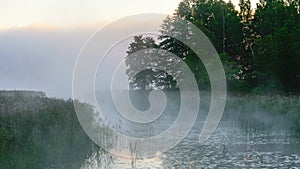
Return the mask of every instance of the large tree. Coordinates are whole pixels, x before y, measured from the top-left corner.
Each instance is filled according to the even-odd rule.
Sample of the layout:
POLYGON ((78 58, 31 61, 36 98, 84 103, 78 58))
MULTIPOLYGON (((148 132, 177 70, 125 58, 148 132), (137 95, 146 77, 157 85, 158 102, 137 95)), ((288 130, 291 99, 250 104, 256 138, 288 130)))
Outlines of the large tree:
POLYGON ((228 75, 228 81, 235 81, 236 83, 240 83, 244 80, 238 76, 245 76, 240 73, 238 64, 242 64, 240 58, 243 52, 243 48, 242 43, 243 39, 242 28, 242 24, 239 16, 232 3, 227 3, 223 1, 205 0, 183 0, 179 5, 173 16, 167 17, 161 26, 160 47, 173 53, 184 60, 193 72, 198 82, 199 87, 203 89, 208 89, 209 85, 209 81, 207 73, 204 66, 198 56, 188 47, 181 42, 174 38, 168 35, 174 35, 179 36, 186 35, 188 36, 192 34, 185 32, 189 32, 188 27, 181 26, 176 17, 186 20, 198 27, 202 32, 206 34, 213 44, 219 54, 222 54, 222 59, 225 65, 228 75), (233 71, 229 69, 235 69, 233 71))
POLYGON ((126 74, 128 75, 129 80, 131 89, 142 89, 146 90, 159 89, 173 89, 177 87, 177 83, 175 79, 180 73, 175 71, 174 67, 177 62, 169 55, 165 52, 158 50, 159 48, 155 41, 153 37, 144 37, 141 35, 139 36, 135 36, 133 40, 130 44, 127 51, 128 55, 126 56, 125 61, 127 68, 126 74))

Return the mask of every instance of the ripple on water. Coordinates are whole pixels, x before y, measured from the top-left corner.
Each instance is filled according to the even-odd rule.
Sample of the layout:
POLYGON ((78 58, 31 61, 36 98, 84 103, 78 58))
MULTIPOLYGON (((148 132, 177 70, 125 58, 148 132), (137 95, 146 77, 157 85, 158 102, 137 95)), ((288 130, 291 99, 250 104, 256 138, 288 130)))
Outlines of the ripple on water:
POLYGON ((124 169, 141 168, 143 169, 148 168, 168 168, 180 169, 193 168, 197 169, 202 168, 291 168, 295 169, 300 168, 300 144, 299 139, 297 139, 287 132, 283 130, 271 131, 247 130, 247 131, 231 126, 221 125, 206 143, 201 146, 198 142, 199 131, 195 130, 192 130, 189 135, 176 146, 169 151, 164 153, 161 155, 151 159, 138 159, 134 161, 134 166, 132 166, 133 163, 129 160, 116 158, 113 164, 111 164, 109 168, 120 168, 124 169))

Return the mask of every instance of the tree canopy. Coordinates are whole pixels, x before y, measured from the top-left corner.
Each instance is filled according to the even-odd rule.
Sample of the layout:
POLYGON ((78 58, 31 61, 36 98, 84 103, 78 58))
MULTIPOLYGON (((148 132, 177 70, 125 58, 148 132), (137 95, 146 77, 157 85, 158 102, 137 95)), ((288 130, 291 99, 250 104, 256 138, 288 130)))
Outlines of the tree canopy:
POLYGON ((267 88, 272 92, 276 91, 293 92, 300 92, 300 86, 299 82, 300 70, 300 4, 298 0, 260 0, 256 7, 251 7, 250 0, 240 0, 237 9, 230 1, 226 2, 222 0, 182 0, 172 16, 168 16, 161 25, 160 35, 156 41, 151 37, 136 36, 128 49, 129 56, 126 58, 127 72, 129 79, 134 87, 139 86, 144 89, 150 86, 161 86, 157 88, 165 86, 172 88, 176 86, 175 78, 171 78, 167 72, 162 73, 160 70, 153 70, 150 65, 167 59, 162 56, 158 59, 146 53, 143 57, 136 58, 129 55, 141 50, 157 48, 165 50, 174 54, 186 62, 194 74, 198 82, 199 88, 207 89, 209 85, 207 74, 203 65, 200 60, 192 50, 181 42, 174 38, 167 35, 178 34, 182 34, 189 29, 183 26, 179 28, 174 25, 178 24, 174 18, 179 17, 192 23, 202 30, 214 45, 223 63, 226 73, 229 90, 246 92, 255 91, 266 91, 267 88), (135 78, 133 72, 140 72, 139 67, 142 65, 148 69, 140 73, 135 78), (148 59, 146 63, 145 57, 152 57, 157 59, 148 59))

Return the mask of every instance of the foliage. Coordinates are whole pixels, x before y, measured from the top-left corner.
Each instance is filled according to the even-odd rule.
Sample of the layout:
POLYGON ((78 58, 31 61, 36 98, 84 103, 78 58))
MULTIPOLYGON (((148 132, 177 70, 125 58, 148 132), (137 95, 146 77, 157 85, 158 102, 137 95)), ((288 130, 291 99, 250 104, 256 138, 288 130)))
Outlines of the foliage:
POLYGON ((171 56, 165 52, 157 50, 159 47, 155 42, 155 41, 152 37, 135 36, 133 41, 130 45, 127 51, 128 55, 125 62, 127 67, 126 74, 128 75, 130 83, 130 88, 135 89, 168 89, 177 87, 177 83, 175 79, 181 72, 176 72, 174 68, 178 62, 171 56))
MULTIPOLYGON (((20 96, 12 97, 2 97, 0 99, 0 160, 1 168, 19 169, 32 168, 79 168, 83 163, 87 155, 98 148, 89 138, 82 129, 75 113, 72 100, 68 100, 52 99, 44 97, 24 97, 20 96)), ((81 107, 92 113, 91 108, 89 105, 81 103, 81 107)))
POLYGON ((299 90, 299 84, 296 77, 300 72, 300 57, 299 53, 300 45, 300 16, 298 11, 299 5, 294 1, 289 1, 275 0, 277 1, 262 0, 258 6, 254 16, 253 23, 255 30, 259 36, 255 42, 254 48, 255 48, 254 66, 258 75, 258 82, 263 83, 269 79, 264 79, 264 77, 269 76, 277 80, 278 83, 283 87, 285 92, 293 92, 299 90))
MULTIPOLYGON (((130 54, 149 46, 166 50, 174 54, 186 62, 194 74, 198 82, 199 87, 203 89, 208 89, 209 83, 205 68, 201 62, 192 50, 181 42, 168 35, 184 35, 189 31, 187 27, 181 26, 174 18, 179 17, 192 23, 202 30, 206 34, 213 44, 219 54, 225 68, 228 82, 228 86, 231 91, 255 91, 264 90, 272 87, 287 93, 300 91, 299 79, 300 73, 300 38, 300 16, 299 12, 300 6, 299 2, 295 0, 260 0, 256 8, 251 7, 250 0, 239 0, 239 10, 236 9, 231 2, 227 2, 220 0, 182 0, 179 4, 173 16, 168 16, 164 21, 161 26, 158 44, 157 45, 153 39, 136 37, 129 48, 130 54)), ((127 57, 127 61, 128 70, 137 71, 138 69, 131 69, 132 65, 140 65, 137 60, 127 57)), ((129 80, 132 80, 133 75, 129 74, 129 80)), ((148 65, 156 60, 149 60, 148 65)), ((161 60, 166 59, 161 56, 161 60)))

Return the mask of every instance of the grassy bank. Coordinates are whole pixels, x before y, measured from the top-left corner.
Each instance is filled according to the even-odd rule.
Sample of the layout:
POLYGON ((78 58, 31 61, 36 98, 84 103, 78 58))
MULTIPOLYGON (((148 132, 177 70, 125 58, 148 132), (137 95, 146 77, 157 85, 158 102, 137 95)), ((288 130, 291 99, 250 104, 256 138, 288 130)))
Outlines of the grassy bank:
MULTIPOLYGON (((0 101, 0 168, 10 169, 47 168, 79 168, 90 153, 98 148, 89 138, 82 129, 77 119, 72 100, 66 100, 54 99, 43 97, 25 97, 21 96, 13 97, 9 97, 1 96, 0 101)), ((92 112, 92 108, 85 104, 81 104, 82 108, 92 112)))

